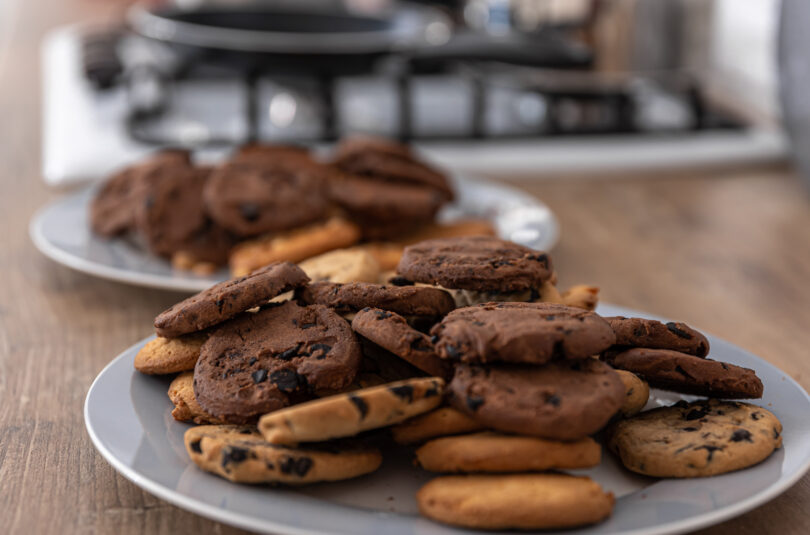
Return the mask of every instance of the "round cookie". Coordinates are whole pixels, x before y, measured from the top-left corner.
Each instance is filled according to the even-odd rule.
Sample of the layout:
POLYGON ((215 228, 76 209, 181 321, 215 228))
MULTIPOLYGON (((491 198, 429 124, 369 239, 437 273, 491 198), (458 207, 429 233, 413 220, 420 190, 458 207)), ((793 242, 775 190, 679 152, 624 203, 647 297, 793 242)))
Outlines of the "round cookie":
POLYGON ((293 444, 301 442, 314 442, 355 435, 364 431, 392 425, 435 408, 441 401, 444 388, 444 380, 435 377, 409 379, 316 400, 264 415, 259 421, 259 430, 267 441, 276 444, 293 444))
POLYGON ((673 350, 705 358, 709 351, 709 342, 703 334, 683 323, 670 322, 664 323, 655 320, 640 318, 629 318, 619 316, 605 318, 616 334, 616 344, 622 346, 673 350))
POLYGON ((620 378, 609 366, 595 359, 586 359, 582 361, 550 363, 542 367, 522 365, 487 367, 464 365, 456 366, 454 376, 448 387, 450 404, 490 428, 503 431, 560 440, 576 440, 600 430, 621 407, 625 396, 625 390, 620 378))
POLYGON ((220 323, 242 312, 260 305, 281 294, 307 283, 309 279, 303 271, 293 264, 286 262, 272 264, 257 270, 248 275, 219 283, 171 307, 157 316, 154 325, 159 336, 174 337, 201 330, 220 323))
POLYGON ((386 285, 363 282, 357 282, 342 284, 331 282, 315 282, 301 288, 296 295, 303 302, 309 304, 321 304, 335 309, 340 313, 350 313, 369 307, 390 311, 407 316, 444 316, 454 308, 454 301, 447 292, 436 288, 428 287, 386 285))
POLYGON ((365 308, 357 312, 352 321, 352 329, 371 341, 423 371, 429 374, 445 378, 449 378, 451 374, 451 368, 449 364, 438 357, 430 340, 426 335, 412 328, 403 317, 393 312, 372 308, 365 308))
POLYGON ((646 405, 649 399, 649 385, 644 381, 633 373, 623 370, 617 369, 616 372, 620 378, 625 388, 625 397, 619 412, 625 417, 632 416, 640 412, 646 405))
POLYGON ((325 184, 326 169, 314 162, 302 157, 285 155, 277 158, 244 158, 224 164, 213 172, 205 186, 203 195, 205 206, 209 214, 218 224, 239 236, 253 236, 267 232, 280 231, 300 226, 324 218, 328 208, 325 184))
POLYGON ((635 373, 654 387, 689 394, 731 399, 752 398, 762 398, 764 386, 753 370, 727 363, 698 357, 670 350, 635 348, 613 355, 606 356, 607 361, 614 367, 635 373))
POLYGON ((365 250, 356 248, 334 250, 300 262, 299 266, 309 277, 313 282, 326 281, 337 283, 362 282, 377 282, 380 275, 380 268, 379 264, 372 254, 365 250))
POLYGON ((154 375, 175 373, 193 370, 200 354, 201 347, 208 338, 208 333, 198 332, 171 339, 162 337, 158 337, 146 343, 136 355, 134 361, 134 368, 142 373, 154 375))
POLYGON ((392 427, 391 431, 394 441, 400 444, 414 444, 436 437, 453 435, 483 430, 485 427, 464 413, 452 407, 441 407, 429 412, 415 417, 392 427))
POLYGON ((379 451, 373 448, 353 447, 326 444, 292 448, 267 443, 254 428, 225 425, 218 426, 210 425, 190 428, 184 435, 186 449, 192 461, 200 468, 234 482, 255 484, 262 483, 297 485, 354 478, 374 471, 380 466, 382 457, 379 451))
POLYGON ((689 403, 682 401, 674 405, 644 412, 632 418, 618 421, 607 430, 607 445, 621 460, 625 467, 635 472, 655 477, 700 477, 711 476, 745 468, 761 462, 781 445, 781 423, 771 412, 751 404, 710 399, 689 403))
POLYGON ((503 362, 540 364, 559 359, 583 359, 599 353, 611 346, 615 339, 612 329, 601 317, 590 311, 553 303, 488 303, 481 305, 456 309, 431 329, 439 356, 453 361, 469 363, 503 362))
POLYGON ((599 464, 601 457, 601 447, 590 436, 571 442, 565 442, 532 437, 502 434, 490 432, 483 432, 467 435, 438 438, 428 442, 416 450, 416 464, 426 470, 441 473, 474 473, 483 472, 504 473, 542 471, 557 469, 569 469, 590 468, 599 464))
POLYGON ((550 259, 546 253, 528 248, 515 243, 488 236, 472 236, 424 241, 405 248, 397 270, 399 274, 410 280, 450 288, 489 292, 516 292, 540 287, 542 283, 551 278, 552 268, 550 259))
POLYGON ((196 400, 193 389, 193 372, 184 372, 177 376, 171 383, 168 390, 168 396, 175 407, 172 412, 172 416, 175 420, 187 422, 190 421, 196 424, 223 424, 225 422, 205 412, 196 400))
POLYGON ((285 302, 265 309, 257 313, 246 313, 218 327, 203 346, 194 373, 194 389, 197 400, 206 412, 232 423, 244 423, 254 420, 261 415, 287 406, 300 400, 341 391, 351 384, 359 370, 362 357, 358 341, 347 323, 331 309, 317 305, 302 307, 294 302, 285 302))
POLYGON ((421 514, 433 520, 447 524, 476 529, 500 530, 511 529, 530 530, 570 528, 599 522, 610 516, 614 503, 613 494, 602 489, 599 484, 589 478, 550 473, 544 474, 480 475, 466 476, 445 476, 434 479, 420 489, 416 496, 421 514))

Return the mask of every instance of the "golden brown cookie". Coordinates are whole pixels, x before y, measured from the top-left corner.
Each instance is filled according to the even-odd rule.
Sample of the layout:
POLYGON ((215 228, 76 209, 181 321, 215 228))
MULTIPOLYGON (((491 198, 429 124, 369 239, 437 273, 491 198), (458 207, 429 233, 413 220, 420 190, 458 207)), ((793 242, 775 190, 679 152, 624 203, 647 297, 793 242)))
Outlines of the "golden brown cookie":
POLYGON ((561 302, 566 305, 593 311, 598 303, 599 288, 587 285, 576 285, 561 293, 561 302))
POLYGON ((208 333, 202 333, 198 332, 170 339, 159 336, 146 344, 136 355, 134 362, 134 368, 142 373, 154 375, 175 373, 193 370, 199 356, 201 347, 208 337, 208 333))
POLYGON ((439 522, 474 529, 516 529, 527 530, 568 528, 596 523, 610 516, 614 502, 613 494, 603 490, 599 484, 586 477, 578 477, 561 474, 513 474, 499 475, 446 476, 432 480, 420 489, 416 496, 420 511, 425 516, 439 522))
POLYGON ((401 258, 403 250, 403 246, 397 243, 387 242, 371 242, 349 248, 351 250, 362 250, 372 255, 375 259, 380 267, 380 271, 391 271, 395 269, 401 258))
POLYGON ((619 411, 623 416, 627 417, 632 416, 640 412, 648 402, 650 389, 648 384, 643 380, 634 374, 624 370, 615 370, 619 376, 625 388, 625 397, 622 406, 619 411))
POLYGON ((425 441, 440 436, 447 436, 483 430, 484 426, 465 414, 452 407, 441 407, 433 411, 412 418, 391 428, 392 435, 395 441, 400 444, 413 444, 425 441))
POLYGON ((359 227, 353 223, 338 217, 334 217, 325 222, 321 222, 241 243, 231 251, 229 265, 233 276, 241 276, 272 262, 286 261, 297 263, 309 258, 332 250, 351 246, 359 240, 361 233, 359 227))
POLYGON ((168 395, 175 407, 172 412, 174 420, 187 422, 190 421, 196 424, 220 424, 227 423, 205 412, 196 400, 193 389, 193 372, 184 372, 176 377, 169 386, 168 395))
POLYGON ((357 248, 335 250, 310 258, 299 263, 299 267, 308 275, 313 282, 325 281, 336 283, 368 282, 372 283, 377 281, 380 275, 380 269, 379 264, 373 255, 367 251, 357 248))
POLYGON ((516 435, 509 435, 491 432, 482 432, 474 434, 439 438, 430 441, 416 450, 416 464, 431 472, 450 473, 467 473, 488 472, 501 473, 543 471, 554 469, 573 469, 594 467, 599 464, 601 457, 601 447, 589 436, 576 441, 566 442, 516 435))
POLYGON ((751 404, 710 399, 689 403, 682 401, 672 406, 647 411, 625 420, 616 421, 606 433, 608 448, 620 458, 625 467, 635 472, 655 477, 701 477, 717 475, 749 467, 764 460, 782 444, 782 425, 771 412, 751 404))

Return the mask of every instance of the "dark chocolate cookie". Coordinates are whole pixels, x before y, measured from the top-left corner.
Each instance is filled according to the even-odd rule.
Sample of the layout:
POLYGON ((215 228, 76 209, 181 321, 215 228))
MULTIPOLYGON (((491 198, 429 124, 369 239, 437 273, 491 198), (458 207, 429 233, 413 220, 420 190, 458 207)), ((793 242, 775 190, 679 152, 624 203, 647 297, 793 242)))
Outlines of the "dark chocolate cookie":
POLYGON ((615 336, 608 323, 595 313, 578 308, 549 303, 487 303, 454 310, 431 330, 439 356, 449 360, 470 363, 503 362, 540 364, 558 359, 584 359, 601 352, 611 346, 615 340, 615 336))
POLYGON ((489 292, 517 292, 539 287, 552 276, 551 261, 547 254, 515 243, 488 236, 467 237, 429 240, 406 247, 397 269, 398 274, 410 280, 449 288, 489 292))
POLYGON ((640 318, 629 318, 618 316, 605 318, 613 329, 616 335, 616 344, 620 346, 638 347, 660 349, 669 349, 705 358, 709 351, 709 342, 703 334, 683 323, 677 322, 663 323, 655 320, 640 318))
POLYGON ((303 157, 285 155, 277 158, 261 157, 243 157, 225 164, 214 171, 204 189, 204 202, 210 216, 220 225, 239 236, 252 236, 268 232, 285 230, 316 221, 325 217, 328 209, 328 201, 325 192, 325 167, 303 157))
POLYGON ((395 313, 377 308, 366 308, 357 312, 352 321, 352 328, 361 335, 420 369, 428 374, 445 378, 449 378, 451 368, 449 364, 438 357, 430 340, 426 335, 410 327, 404 318, 395 313))
POLYGON ((233 317, 242 312, 265 303, 276 296, 305 284, 309 281, 305 273, 296 266, 288 262, 271 264, 248 275, 219 283, 171 307, 156 317, 155 326, 158 335, 169 338, 205 329, 233 317))
POLYGON ((451 405, 488 427, 504 431, 566 441, 579 439, 600 430, 622 406, 625 390, 620 378, 609 366, 593 358, 576 362, 551 363, 544 366, 506 365, 489 367, 458 365, 449 387, 451 405))
POLYGON ((614 355, 607 355, 606 360, 614 367, 632 372, 644 379, 653 387, 689 394, 728 399, 759 398, 763 395, 763 384, 753 370, 722 362, 697 357, 687 354, 669 350, 659 349, 634 348, 614 355))
POLYGON ((367 307, 372 307, 395 312, 407 316, 443 316, 454 308, 453 298, 446 292, 437 288, 410 286, 392 286, 361 282, 356 282, 343 284, 328 282, 316 282, 301 288, 296 294, 302 302, 309 304, 321 304, 335 309, 341 313, 355 312, 367 307))
POLYGON ((242 423, 254 420, 261 415, 313 396, 340 392, 350 385, 358 372, 362 358, 359 344, 348 323, 332 310, 319 305, 303 307, 294 302, 286 302, 255 313, 246 313, 218 327, 202 347, 194 373, 194 389, 198 402, 206 412, 232 423, 242 423))

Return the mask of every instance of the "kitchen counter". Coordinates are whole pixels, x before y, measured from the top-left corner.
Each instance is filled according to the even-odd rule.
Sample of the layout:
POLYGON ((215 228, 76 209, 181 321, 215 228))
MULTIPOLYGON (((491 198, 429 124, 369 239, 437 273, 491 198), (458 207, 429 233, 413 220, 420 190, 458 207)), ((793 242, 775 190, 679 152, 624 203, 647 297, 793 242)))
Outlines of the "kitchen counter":
MULTIPOLYGON (((40 182, 40 134, 38 42, 48 28, 74 20, 107 19, 118 11, 107 3, 82 1, 32 2, 12 1, 0 22, 0 36, 7 38, 12 23, 11 41, 0 41, 0 133, 0 244, 0 519, 5 533, 239 533, 160 501, 122 478, 95 452, 84 429, 81 404, 94 377, 114 355, 149 333, 154 315, 181 298, 181 294, 137 288, 91 278, 55 264, 36 252, 27 235, 28 220, 36 208, 59 195, 40 182)), ((774 363, 810 390, 810 199, 791 168, 770 166, 600 178, 574 177, 513 182, 548 203, 561 220, 562 239, 552 253, 562 287, 580 282, 600 286, 603 300, 682 320, 738 345, 774 363)), ((806 476, 791 489, 765 506, 700 533, 719 535, 800 534, 810 526, 810 476, 806 476)))

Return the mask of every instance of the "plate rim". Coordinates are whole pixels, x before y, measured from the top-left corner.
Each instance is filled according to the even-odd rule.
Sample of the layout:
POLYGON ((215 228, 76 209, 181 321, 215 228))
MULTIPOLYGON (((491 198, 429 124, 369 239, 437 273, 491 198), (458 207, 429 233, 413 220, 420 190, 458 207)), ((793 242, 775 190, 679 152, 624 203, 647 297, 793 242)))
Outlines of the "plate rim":
MULTIPOLYGON (((178 507, 212 520, 261 533, 269 533, 269 529, 278 534, 305 535, 321 534, 326 535, 330 533, 252 517, 216 507, 164 486, 142 475, 116 458, 113 453, 105 448, 89 421, 89 400, 94 389, 104 374, 135 348, 155 336, 151 335, 129 346, 107 363, 94 379, 86 394, 83 406, 83 414, 86 430, 96 451, 121 475, 142 489, 178 507)), ((717 510, 706 512, 693 517, 653 527, 646 527, 624 532, 628 535, 669 535, 683 533, 714 525, 741 515, 769 502, 795 485, 810 469, 810 453, 796 471, 780 478, 764 489, 740 501, 717 510)), ((755 358, 764 366, 781 375, 802 393, 810 406, 810 395, 793 377, 771 362, 721 338, 709 335, 713 339, 721 342, 730 348, 755 358)), ((627 315, 652 318, 662 320, 657 316, 643 313, 623 306, 601 303, 627 315)))
MULTIPOLYGON (((37 209, 31 217, 28 227, 29 236, 33 244, 42 254, 56 263, 87 275, 133 286, 180 292, 199 292, 220 281, 214 277, 194 279, 185 276, 172 279, 166 276, 132 271, 98 263, 70 253, 54 245, 44 236, 42 227, 45 215, 55 206, 90 193, 99 186, 94 185, 76 190, 51 201, 37 209)), ((454 182, 471 183, 484 187, 494 187, 504 191, 513 196, 522 196, 529 200, 538 208, 547 211, 549 219, 548 235, 546 251, 551 251, 560 239, 560 222, 553 210, 539 198, 511 185, 495 180, 462 174, 454 174, 450 176, 454 182)))

